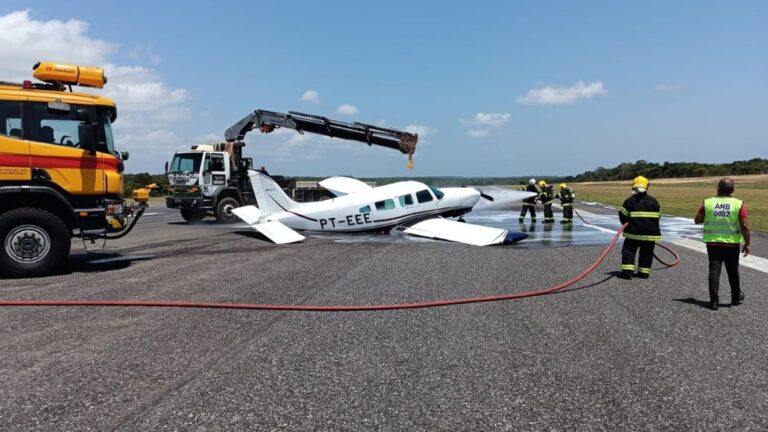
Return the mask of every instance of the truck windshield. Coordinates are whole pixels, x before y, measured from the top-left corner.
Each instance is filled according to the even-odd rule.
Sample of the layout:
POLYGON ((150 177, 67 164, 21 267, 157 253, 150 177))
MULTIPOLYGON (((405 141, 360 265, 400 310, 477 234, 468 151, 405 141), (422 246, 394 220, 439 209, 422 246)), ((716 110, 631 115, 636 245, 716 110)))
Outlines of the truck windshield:
POLYGON ((104 128, 105 140, 107 148, 107 152, 113 155, 116 155, 112 130, 111 123, 108 117, 104 115, 104 128))
POLYGON ((202 153, 198 153, 194 154, 178 154, 174 156, 170 168, 170 172, 177 173, 195 173, 199 172, 202 158, 202 153))

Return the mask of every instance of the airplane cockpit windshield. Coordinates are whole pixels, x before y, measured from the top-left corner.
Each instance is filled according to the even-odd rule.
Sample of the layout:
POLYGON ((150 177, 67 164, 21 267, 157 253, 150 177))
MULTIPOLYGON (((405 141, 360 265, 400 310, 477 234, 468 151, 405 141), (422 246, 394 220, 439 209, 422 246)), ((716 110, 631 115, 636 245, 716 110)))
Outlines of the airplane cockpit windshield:
POLYGON ((429 187, 439 201, 441 199, 444 197, 444 193, 439 189, 438 188, 433 186, 429 186, 429 187))

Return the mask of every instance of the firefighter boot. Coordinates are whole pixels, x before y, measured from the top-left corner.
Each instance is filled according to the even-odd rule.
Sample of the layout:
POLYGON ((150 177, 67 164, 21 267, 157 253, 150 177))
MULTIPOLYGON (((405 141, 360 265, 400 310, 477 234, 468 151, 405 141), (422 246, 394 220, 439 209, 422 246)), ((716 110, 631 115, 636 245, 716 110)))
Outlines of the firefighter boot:
POLYGON ((732 298, 732 303, 731 301, 732 306, 736 306, 741 305, 745 297, 744 292, 742 291, 737 292, 739 293, 733 293, 732 298))
POLYGON ((709 308, 712 310, 717 311, 719 307, 719 298, 717 297, 712 297, 709 304, 709 308))

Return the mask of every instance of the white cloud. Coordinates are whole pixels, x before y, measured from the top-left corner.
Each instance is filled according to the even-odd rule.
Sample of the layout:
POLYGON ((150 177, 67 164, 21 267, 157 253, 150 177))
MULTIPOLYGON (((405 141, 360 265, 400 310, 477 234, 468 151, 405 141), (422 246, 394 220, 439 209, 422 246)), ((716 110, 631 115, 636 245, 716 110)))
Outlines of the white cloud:
MULTIPOLYGON (((76 91, 95 92, 115 100, 118 107, 118 119, 114 126, 118 150, 132 150, 133 155, 127 167, 130 171, 147 170, 159 160, 165 160, 182 141, 171 129, 172 124, 188 115, 190 110, 183 104, 189 98, 186 89, 169 87, 157 71, 137 65, 118 65, 110 63, 110 56, 117 51, 117 44, 93 38, 88 35, 89 23, 77 19, 40 21, 33 19, 29 10, 23 10, 0 15, 0 79, 18 81, 31 79, 32 65, 39 61, 55 61, 103 67, 108 80, 104 90, 77 88, 76 91)), ((150 48, 138 47, 126 53, 126 57, 138 59, 145 57, 153 64, 158 64, 161 60, 150 48)))
POLYGON ((346 103, 339 106, 336 111, 336 114, 342 115, 346 115, 347 116, 356 114, 360 111, 359 110, 356 106, 348 104, 346 104, 346 103))
POLYGON ((475 116, 474 120, 474 124, 483 126, 498 127, 510 121, 511 117, 511 113, 490 113, 478 112, 475 116))
POLYGON ((116 45, 100 40, 90 38, 86 36, 89 27, 88 23, 74 19, 63 21, 56 20, 42 21, 31 19, 29 9, 0 16, 0 43, 0 75, 2 79, 19 81, 31 78, 33 63, 44 60, 65 61, 93 65, 105 63, 107 56, 116 50, 116 45))
POLYGON ((319 97, 319 93, 315 90, 313 90, 309 89, 311 90, 306 90, 303 94, 301 99, 304 101, 310 102, 315 104, 319 104, 320 102, 319 97))
POLYGON ((569 87, 556 87, 548 86, 529 90, 526 95, 517 98, 517 102, 523 104, 561 104, 572 103, 579 99, 587 99, 599 95, 603 95, 607 93, 606 89, 602 82, 598 81, 587 83, 580 81, 569 87))
POLYGON ((224 141, 224 136, 223 132, 219 133, 215 133, 211 132, 203 135, 197 136, 195 139, 196 142, 203 143, 216 143, 224 141))
POLYGON ((433 135, 437 133, 436 129, 428 126, 422 125, 409 125, 402 129, 408 132, 418 134, 420 139, 433 135))
POLYGON ((461 118, 459 121, 462 125, 469 128, 466 132, 468 136, 475 138, 484 137, 488 135, 491 130, 488 129, 499 128, 507 123, 511 120, 511 113, 491 113, 479 112, 470 120, 461 118))
POLYGON ((476 138, 480 137, 484 137, 488 135, 489 131, 485 129, 476 129, 472 128, 467 130, 467 132, 466 132, 468 136, 476 138))

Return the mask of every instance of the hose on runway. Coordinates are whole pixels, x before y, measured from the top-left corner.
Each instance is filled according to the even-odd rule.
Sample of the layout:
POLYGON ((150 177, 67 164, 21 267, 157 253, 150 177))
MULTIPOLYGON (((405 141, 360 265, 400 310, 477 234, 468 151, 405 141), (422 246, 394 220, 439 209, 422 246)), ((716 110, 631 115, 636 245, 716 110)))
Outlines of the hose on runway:
MULTIPOLYGON (((654 252, 654 257, 658 262, 667 267, 673 267, 679 264, 680 260, 679 255, 670 248, 660 243, 656 243, 656 245, 669 252, 673 257, 673 261, 670 263, 663 260, 654 252)), ((584 219, 578 211, 574 208, 572 208, 581 221, 588 225, 593 225, 593 224, 584 219)), ((623 230, 626 225, 621 228, 619 232, 623 231, 623 230)))
MULTIPOLYGON (((404 309, 413 309, 518 299, 548 294, 561 290, 578 282, 595 270, 605 258, 618 240, 626 225, 625 223, 617 232, 609 244, 592 264, 576 276, 564 283, 544 289, 515 293, 420 302, 393 304, 355 305, 301 305, 279 304, 263 304, 247 303, 243 304, 229 303, 182 302, 172 301, 139 301, 123 300, 101 301, 71 300, 0 300, 0 306, 38 306, 55 307, 59 306, 78 307, 159 307, 182 308, 200 308, 254 310, 329 312, 374 311, 404 309)), ((676 266, 679 262, 679 257, 671 249, 664 247, 672 253, 676 259, 671 265, 658 260, 667 267, 676 266)))

